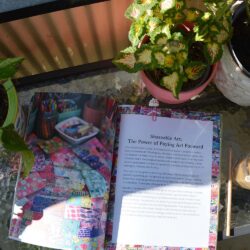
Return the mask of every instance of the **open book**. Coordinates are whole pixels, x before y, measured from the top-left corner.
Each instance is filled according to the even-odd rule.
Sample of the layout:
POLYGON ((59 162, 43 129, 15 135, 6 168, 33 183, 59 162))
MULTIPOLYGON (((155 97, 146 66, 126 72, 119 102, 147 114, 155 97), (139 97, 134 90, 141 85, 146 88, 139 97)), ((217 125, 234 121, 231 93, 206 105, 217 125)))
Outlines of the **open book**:
POLYGON ((32 244, 59 249, 168 249, 175 250, 186 249, 216 249, 218 217, 219 191, 220 131, 220 115, 195 112, 185 112, 138 106, 119 106, 112 100, 95 96, 80 94, 38 93, 33 97, 27 128, 27 141, 35 155, 35 163, 28 177, 18 179, 9 234, 9 238, 32 244))

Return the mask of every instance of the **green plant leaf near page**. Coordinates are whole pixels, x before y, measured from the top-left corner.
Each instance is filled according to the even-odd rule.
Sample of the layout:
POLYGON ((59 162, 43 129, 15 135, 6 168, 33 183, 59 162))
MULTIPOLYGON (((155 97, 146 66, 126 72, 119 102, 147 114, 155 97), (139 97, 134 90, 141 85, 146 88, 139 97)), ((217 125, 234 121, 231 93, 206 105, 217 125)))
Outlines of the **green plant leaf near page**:
POLYGON ((24 177, 28 176, 29 173, 33 166, 35 159, 33 152, 29 150, 24 150, 20 152, 22 156, 23 165, 24 165, 23 173, 24 177))
POLYGON ((24 171, 25 174, 28 174, 34 163, 34 156, 32 152, 27 146, 24 141, 17 132, 16 132, 13 124, 12 124, 2 128, 1 137, 2 143, 5 149, 10 151, 15 152, 21 153, 23 157, 24 171))
POLYGON ((12 58, 0 59, 0 80, 4 80, 9 78, 13 76, 16 72, 17 68, 21 63, 23 60, 23 58, 21 57, 14 57, 16 58, 12 58))
POLYGON ((26 145, 23 140, 17 132, 15 131, 14 126, 15 125, 11 124, 1 129, 3 130, 2 137, 2 141, 4 146, 7 150, 11 150, 12 151, 17 152, 28 149, 26 145))

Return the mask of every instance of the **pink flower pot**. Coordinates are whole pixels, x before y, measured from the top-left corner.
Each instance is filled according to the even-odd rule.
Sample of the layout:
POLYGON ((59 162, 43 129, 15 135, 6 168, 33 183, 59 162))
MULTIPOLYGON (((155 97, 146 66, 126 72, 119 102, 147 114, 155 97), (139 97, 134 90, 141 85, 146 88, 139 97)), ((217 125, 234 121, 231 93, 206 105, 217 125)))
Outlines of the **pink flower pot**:
POLYGON ((87 102, 84 107, 83 114, 83 119, 87 122, 92 124, 97 127, 100 127, 101 122, 103 118, 105 115, 105 111, 106 110, 100 109, 93 108, 89 106, 89 102, 87 102))
POLYGON ((148 78, 144 71, 141 71, 140 74, 142 80, 146 86, 148 90, 152 95, 153 96, 160 101, 169 104, 178 104, 183 103, 189 100, 193 97, 197 95, 202 92, 213 79, 216 73, 218 65, 218 63, 217 63, 211 66, 211 71, 209 76, 208 78, 203 84, 198 86, 198 87, 191 90, 185 91, 181 91, 179 95, 179 99, 176 99, 171 92, 166 89, 162 88, 161 86, 157 85, 148 78))

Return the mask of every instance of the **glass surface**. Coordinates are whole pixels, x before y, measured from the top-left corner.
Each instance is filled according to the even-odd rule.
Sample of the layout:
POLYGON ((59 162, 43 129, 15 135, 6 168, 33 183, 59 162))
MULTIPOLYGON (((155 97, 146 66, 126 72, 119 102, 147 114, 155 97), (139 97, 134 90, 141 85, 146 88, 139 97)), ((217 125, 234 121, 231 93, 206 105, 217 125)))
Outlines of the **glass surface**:
MULTIPOLYGON (((172 107, 197 111, 205 111, 217 113, 221 113, 223 117, 221 160, 221 198, 220 203, 224 206, 220 212, 220 218, 219 231, 225 229, 225 214, 226 208, 225 204, 226 194, 226 186, 228 163, 228 152, 230 144, 233 150, 233 165, 236 165, 239 160, 247 155, 250 151, 250 108, 246 107, 241 107, 226 100, 218 91, 214 85, 210 85, 199 99, 183 105, 172 107)), ((133 103, 144 104, 148 105, 148 101, 151 99, 145 90, 142 91, 142 86, 137 74, 130 74, 119 71, 117 72, 108 72, 87 77, 83 76, 62 79, 52 82, 46 82, 40 87, 19 91, 19 100, 21 104, 28 105, 30 99, 34 92, 42 91, 73 92, 91 93, 115 97, 122 103, 133 103)), ((8 225, 11 212, 15 183, 15 175, 8 175, 0 179, 0 249, 6 250, 21 249, 42 249, 42 248, 31 246, 7 239, 8 225)), ((241 226, 250 223, 250 191, 238 187, 234 184, 233 193, 232 220, 232 227, 241 226)), ((235 240, 219 242, 218 249, 232 250, 241 249, 248 249, 249 245, 250 237, 246 235, 245 239, 239 238, 235 240)), ((0 162, 0 175, 3 166, 0 162)), ((167 105, 161 104, 162 107, 171 107, 167 105)))

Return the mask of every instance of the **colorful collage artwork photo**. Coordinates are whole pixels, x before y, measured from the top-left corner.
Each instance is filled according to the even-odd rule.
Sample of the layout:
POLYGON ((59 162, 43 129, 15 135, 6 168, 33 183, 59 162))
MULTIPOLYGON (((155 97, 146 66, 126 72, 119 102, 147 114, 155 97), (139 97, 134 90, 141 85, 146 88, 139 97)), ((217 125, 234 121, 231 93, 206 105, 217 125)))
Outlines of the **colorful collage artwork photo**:
POLYGON ((93 95, 61 93, 38 93, 33 98, 26 131, 26 139, 35 156, 35 163, 29 175, 25 178, 20 178, 17 184, 15 202, 10 227, 9 237, 13 239, 32 244, 61 249, 104 249, 105 227, 107 212, 107 208, 112 162, 112 152, 115 134, 115 129, 112 119, 112 114, 115 104, 113 100, 93 95))

